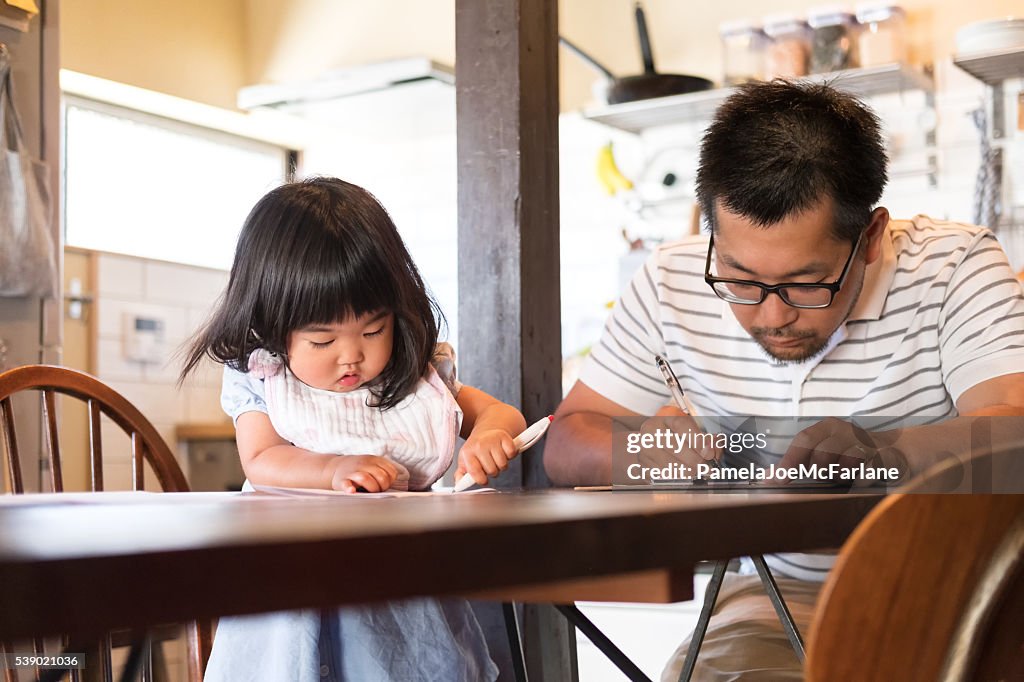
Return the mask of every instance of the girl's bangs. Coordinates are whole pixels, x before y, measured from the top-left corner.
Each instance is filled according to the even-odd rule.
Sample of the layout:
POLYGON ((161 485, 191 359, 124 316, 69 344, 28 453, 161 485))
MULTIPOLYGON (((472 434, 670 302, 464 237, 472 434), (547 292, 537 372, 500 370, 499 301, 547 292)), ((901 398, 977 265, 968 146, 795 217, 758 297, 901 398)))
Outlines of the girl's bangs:
POLYGON ((358 249, 339 249, 335 243, 310 244, 303 266, 293 273, 294 280, 282 288, 286 299, 284 313, 288 320, 286 329, 297 329, 313 324, 330 324, 346 318, 357 317, 384 309, 394 310, 397 297, 394 286, 385 264, 378 261, 371 249, 360 254, 358 249))

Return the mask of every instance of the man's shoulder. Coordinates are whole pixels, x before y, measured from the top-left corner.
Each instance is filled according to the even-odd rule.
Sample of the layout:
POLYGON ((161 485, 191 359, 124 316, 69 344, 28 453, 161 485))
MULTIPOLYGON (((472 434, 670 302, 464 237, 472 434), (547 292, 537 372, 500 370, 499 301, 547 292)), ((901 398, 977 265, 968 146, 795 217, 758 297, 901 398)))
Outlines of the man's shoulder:
POLYGON ((698 234, 694 235, 689 235, 674 241, 666 242, 657 246, 654 251, 654 255, 660 259, 665 258, 671 258, 677 256, 685 256, 700 255, 703 259, 706 255, 709 241, 709 236, 706 234, 698 234))
POLYGON ((943 240, 947 242, 956 241, 967 243, 977 240, 980 236, 989 232, 988 228, 967 223, 937 219, 921 214, 919 214, 908 220, 890 220, 889 229, 893 235, 894 239, 908 241, 913 244, 929 248, 938 247, 937 240, 943 240))
POLYGON ((950 278, 959 267, 991 232, 987 228, 960 222, 935 219, 924 215, 918 215, 908 220, 892 220, 888 225, 896 257, 895 277, 905 285, 910 281, 924 285, 929 278, 950 278))
POLYGON ((648 264, 661 271, 692 274, 703 276, 704 268, 709 240, 708 236, 699 234, 685 237, 681 239, 661 244, 655 247, 648 260, 648 264))
POLYGON ((708 235, 692 235, 675 241, 663 243, 655 247, 645 263, 645 268, 660 298, 675 298, 687 292, 704 291, 706 287, 703 278, 708 246, 708 235))

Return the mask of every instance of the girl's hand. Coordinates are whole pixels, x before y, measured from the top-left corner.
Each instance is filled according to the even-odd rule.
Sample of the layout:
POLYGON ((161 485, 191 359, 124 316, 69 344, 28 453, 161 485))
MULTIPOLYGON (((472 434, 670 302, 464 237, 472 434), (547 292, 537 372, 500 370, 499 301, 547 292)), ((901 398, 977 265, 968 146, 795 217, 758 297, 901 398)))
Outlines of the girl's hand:
POLYGON ((506 431, 499 429, 475 431, 469 437, 459 453, 459 463, 455 477, 458 481, 467 471, 478 485, 486 485, 488 477, 493 477, 507 469, 509 460, 516 456, 518 451, 511 435, 506 431))
POLYGON ((353 493, 359 488, 372 493, 386 491, 398 476, 398 470, 395 464, 384 457, 369 455, 339 455, 332 461, 333 469, 331 481, 331 489, 353 493))

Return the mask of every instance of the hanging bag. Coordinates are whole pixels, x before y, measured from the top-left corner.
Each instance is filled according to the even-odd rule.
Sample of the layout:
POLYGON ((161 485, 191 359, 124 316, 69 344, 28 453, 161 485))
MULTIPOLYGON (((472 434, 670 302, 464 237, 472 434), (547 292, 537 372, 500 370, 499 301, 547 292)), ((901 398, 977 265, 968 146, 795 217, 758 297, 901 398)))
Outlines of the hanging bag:
POLYGON ((13 103, 11 67, 8 50, 0 44, 0 168, 0 297, 54 297, 57 293, 57 272, 54 246, 50 231, 51 210, 47 166, 40 161, 32 158, 24 143, 20 121, 13 103))

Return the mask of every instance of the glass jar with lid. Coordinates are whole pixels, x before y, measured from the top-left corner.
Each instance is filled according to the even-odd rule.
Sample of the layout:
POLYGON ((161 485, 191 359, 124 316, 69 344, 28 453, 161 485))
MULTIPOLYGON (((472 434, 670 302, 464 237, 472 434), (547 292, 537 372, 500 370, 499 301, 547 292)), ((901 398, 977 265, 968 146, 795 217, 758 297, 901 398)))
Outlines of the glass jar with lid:
POLYGON ((837 4, 812 8, 808 13, 808 23, 812 30, 811 51, 809 65, 810 73, 824 73, 851 68, 858 66, 857 49, 858 26, 855 15, 837 4))
POLYGON ((743 19, 721 23, 719 29, 723 52, 723 84, 727 86, 764 79, 764 55, 767 39, 759 24, 750 20, 743 19))
POLYGON ((858 52, 860 66, 874 66, 892 63, 905 63, 907 59, 907 47, 905 35, 905 11, 900 6, 888 3, 865 3, 857 7, 856 16, 861 28, 858 40, 858 52))
POLYGON ((803 19, 794 14, 780 14, 763 17, 764 31, 769 40, 765 53, 765 77, 769 79, 777 77, 788 78, 797 78, 807 75, 811 40, 810 26, 803 19))

